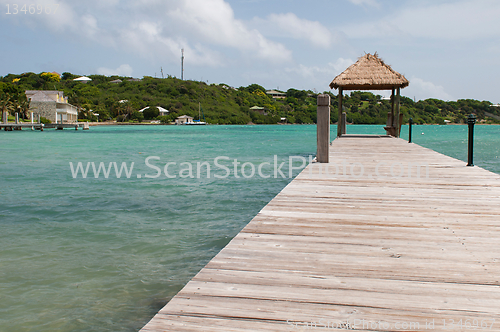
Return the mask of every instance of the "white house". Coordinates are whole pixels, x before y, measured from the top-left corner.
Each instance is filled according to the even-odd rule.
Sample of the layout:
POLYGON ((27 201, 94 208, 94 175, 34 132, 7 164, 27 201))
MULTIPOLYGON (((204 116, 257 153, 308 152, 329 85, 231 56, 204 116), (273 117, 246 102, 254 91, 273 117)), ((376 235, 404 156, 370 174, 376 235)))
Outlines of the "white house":
POLYGON ((184 124, 193 122, 193 117, 187 115, 184 115, 177 117, 175 121, 176 124, 184 124))
POLYGON ((273 99, 285 99, 286 97, 286 93, 275 90, 268 90, 267 89, 266 94, 270 95, 273 99))
MULTIPOLYGON (((159 111, 159 116, 163 116, 168 115, 169 111, 164 108, 160 106, 156 106, 159 111)), ((138 111, 139 112, 143 113, 144 111, 145 110, 149 108, 151 106, 148 106, 138 111)))
POLYGON ((92 79, 88 77, 84 76, 80 76, 82 77, 75 78, 73 81, 81 82, 82 83, 86 83, 90 81, 92 81, 92 79))
POLYGON ((257 112, 262 115, 267 115, 267 112, 266 112, 264 107, 254 106, 249 109, 252 111, 253 111, 257 112))
POLYGON ((35 115, 39 115, 46 118, 55 123, 60 122, 62 116, 63 122, 77 122, 78 116, 78 108, 68 103, 68 99, 64 95, 63 91, 49 90, 27 90, 25 93, 27 98, 30 102, 30 109, 35 115))

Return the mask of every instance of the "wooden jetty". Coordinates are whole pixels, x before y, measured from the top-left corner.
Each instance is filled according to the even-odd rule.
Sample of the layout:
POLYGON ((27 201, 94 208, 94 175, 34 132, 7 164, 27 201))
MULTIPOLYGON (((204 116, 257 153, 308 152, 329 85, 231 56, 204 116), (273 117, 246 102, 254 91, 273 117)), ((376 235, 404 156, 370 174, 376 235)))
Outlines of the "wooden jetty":
POLYGON ((20 130, 25 128, 29 128, 43 131, 45 129, 54 129, 61 130, 67 128, 78 130, 78 128, 82 128, 84 130, 89 130, 89 125, 85 121, 81 123, 62 123, 64 124, 56 123, 49 124, 33 123, 0 123, 0 129, 4 129, 5 131, 20 130))
POLYGON ((284 331, 324 329, 346 329, 380 331, 401 331, 500 330, 500 176, 478 167, 466 167, 466 163, 400 139, 382 136, 362 137, 346 135, 334 140, 329 148, 330 163, 313 163, 306 168, 285 188, 140 331, 284 331))
POLYGON ((46 123, 45 128, 54 128, 58 130, 61 130, 67 128, 78 130, 78 128, 82 128, 85 130, 89 129, 88 124, 85 122, 81 122, 83 123, 55 123, 47 124, 46 123))
POLYGON ((24 128, 29 128, 33 129, 42 130, 43 132, 44 124, 38 123, 1 123, 0 121, 0 129, 2 129, 2 128, 6 131, 21 130, 24 128))

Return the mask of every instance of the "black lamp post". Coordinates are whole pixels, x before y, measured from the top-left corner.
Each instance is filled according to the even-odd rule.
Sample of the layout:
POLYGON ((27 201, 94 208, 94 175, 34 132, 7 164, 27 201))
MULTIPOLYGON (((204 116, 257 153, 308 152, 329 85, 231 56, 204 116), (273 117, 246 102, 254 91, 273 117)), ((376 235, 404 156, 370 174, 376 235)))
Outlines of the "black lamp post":
POLYGON ((409 138, 408 142, 411 143, 412 141, 412 128, 413 120, 411 117, 409 120, 409 138))
POLYGON ((473 143, 474 127, 476 120, 476 118, 474 114, 470 114, 468 117, 468 126, 469 130, 468 145, 468 162, 467 166, 474 166, 473 163, 473 143))

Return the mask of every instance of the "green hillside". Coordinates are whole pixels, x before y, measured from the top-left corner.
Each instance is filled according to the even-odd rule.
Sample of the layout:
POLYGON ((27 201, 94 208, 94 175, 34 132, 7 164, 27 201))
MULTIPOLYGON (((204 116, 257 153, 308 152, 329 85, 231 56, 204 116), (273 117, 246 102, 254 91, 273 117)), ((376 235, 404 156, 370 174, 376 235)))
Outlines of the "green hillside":
MULTIPOLYGON (((264 87, 254 84, 236 89, 225 84, 207 84, 203 82, 183 80, 171 77, 163 79, 146 76, 139 80, 130 81, 130 77, 91 75, 92 82, 84 83, 72 81, 79 76, 69 73, 63 73, 62 77, 49 73, 26 73, 18 75, 12 74, 0 78, 0 108, 14 113, 17 109, 21 113, 26 110, 24 90, 61 90, 69 98, 68 102, 80 108, 79 119, 98 120, 92 113, 99 113, 99 120, 138 121, 155 118, 167 123, 184 114, 198 118, 198 105, 201 104, 206 121, 213 124, 275 124, 285 117, 287 123, 314 123, 316 119, 316 92, 290 89, 286 93, 286 99, 276 100, 267 95, 264 87), (160 106, 170 111, 169 116, 157 118, 156 106, 160 106), (264 107, 267 115, 262 115, 249 109, 254 106, 264 107), (152 110, 143 114, 136 111, 147 106, 152 106, 152 110), (110 82, 118 79, 123 82, 117 83, 110 82)), ((412 116, 416 124, 443 124, 445 119, 453 123, 465 123, 468 114, 475 113, 479 119, 489 123, 500 123, 489 116, 500 116, 500 111, 488 101, 462 100, 447 102, 436 99, 431 99, 415 102, 411 98, 401 97, 401 111, 404 115, 404 123, 412 116)), ((390 107, 390 101, 382 100, 381 96, 366 92, 355 91, 344 97, 344 105, 348 122, 358 124, 385 124, 390 107)), ((332 98, 332 122, 337 122, 337 98, 332 92, 328 91, 332 98)))

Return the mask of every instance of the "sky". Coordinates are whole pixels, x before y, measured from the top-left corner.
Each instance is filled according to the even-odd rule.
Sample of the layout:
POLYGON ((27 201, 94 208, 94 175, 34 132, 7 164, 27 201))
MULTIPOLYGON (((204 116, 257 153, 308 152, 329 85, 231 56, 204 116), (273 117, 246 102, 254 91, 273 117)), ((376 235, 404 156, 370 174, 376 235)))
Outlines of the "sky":
MULTIPOLYGON (((435 0, 227 0, 38 0, 0 0, 0 76, 30 72, 69 72, 82 75, 100 74, 137 77, 169 75, 181 78, 181 49, 184 49, 184 79, 227 84, 238 87, 256 83, 268 89, 287 90, 291 88, 321 92, 330 90, 328 86, 332 79, 366 53, 377 53, 384 61, 410 81, 410 85, 401 91, 402 95, 415 99, 439 98, 444 100, 475 99, 500 103, 500 0, 467 0, 457 1, 435 0)), ((391 92, 374 92, 388 97, 391 92)))

